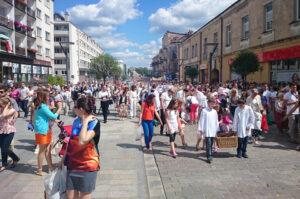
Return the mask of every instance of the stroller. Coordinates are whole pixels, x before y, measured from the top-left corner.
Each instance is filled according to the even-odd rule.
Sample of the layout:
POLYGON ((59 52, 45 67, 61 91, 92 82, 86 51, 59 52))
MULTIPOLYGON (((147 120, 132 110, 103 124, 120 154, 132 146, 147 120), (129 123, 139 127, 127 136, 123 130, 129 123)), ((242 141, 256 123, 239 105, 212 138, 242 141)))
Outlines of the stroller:
POLYGON ((51 153, 52 155, 56 155, 63 156, 70 138, 72 130, 72 125, 64 126, 64 124, 61 120, 57 125, 60 129, 61 132, 60 133, 58 137, 59 138, 56 138, 52 146, 51 153))

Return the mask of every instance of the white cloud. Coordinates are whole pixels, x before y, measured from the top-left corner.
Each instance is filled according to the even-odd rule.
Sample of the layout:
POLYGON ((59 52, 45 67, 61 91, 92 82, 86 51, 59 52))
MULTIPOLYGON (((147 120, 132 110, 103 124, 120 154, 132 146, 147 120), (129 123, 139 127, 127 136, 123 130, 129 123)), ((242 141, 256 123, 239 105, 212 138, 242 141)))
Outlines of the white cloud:
POLYGON ((181 0, 176 3, 172 5, 168 8, 160 8, 148 18, 151 24, 150 32, 155 33, 159 33, 159 34, 163 33, 167 30, 179 32, 186 32, 189 30, 195 30, 199 28, 225 9, 237 0, 181 0))
POLYGON ((116 31, 116 26, 123 24, 127 22, 127 20, 131 20, 143 14, 138 8, 137 0, 99 0, 99 2, 95 4, 83 5, 77 5, 71 8, 67 9, 70 15, 70 20, 79 27, 86 33, 90 36, 105 50, 114 50, 134 46, 136 46, 136 44, 130 41, 122 34, 113 33, 116 31))
POLYGON ((137 45, 136 43, 136 51, 132 51, 129 49, 128 48, 124 51, 113 52, 112 55, 118 59, 121 59, 125 61, 123 62, 129 66, 142 67, 149 67, 151 63, 152 59, 158 52, 161 46, 159 41, 157 41, 153 40, 148 43, 143 44, 141 45, 137 45))
POLYGON ((136 5, 137 0, 100 0, 97 4, 82 5, 78 5, 66 10, 69 12, 71 21, 76 21, 76 23, 82 25, 80 26, 85 26, 91 23, 95 23, 95 26, 100 25, 115 25, 124 24, 128 20, 134 19, 143 13, 137 9, 137 3, 136 5))

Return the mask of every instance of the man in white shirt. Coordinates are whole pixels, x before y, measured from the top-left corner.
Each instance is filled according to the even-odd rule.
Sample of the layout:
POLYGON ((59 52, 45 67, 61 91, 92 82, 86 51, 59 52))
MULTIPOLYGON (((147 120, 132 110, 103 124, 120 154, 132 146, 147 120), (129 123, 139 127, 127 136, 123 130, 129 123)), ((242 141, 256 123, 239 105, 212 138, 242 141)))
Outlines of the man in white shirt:
POLYGON ((235 111, 233 123, 233 132, 237 132, 238 138, 237 158, 241 158, 243 156, 244 158, 248 158, 247 151, 247 146, 249 138, 251 134, 251 129, 254 128, 254 123, 255 119, 254 114, 252 108, 247 105, 245 105, 245 101, 239 98, 238 102, 238 106, 235 111))
POLYGON ((218 130, 219 130, 219 126, 218 115, 215 109, 214 110, 215 103, 215 99, 209 99, 208 102, 208 107, 202 110, 200 117, 200 119, 198 125, 198 132, 199 130, 200 134, 204 134, 206 142, 206 148, 207 162, 210 163, 211 163, 212 159, 212 146, 214 142, 214 139, 218 130))
MULTIPOLYGON (((286 112, 288 113, 293 109, 294 105, 298 103, 299 99, 298 100, 297 85, 293 83, 290 83, 290 91, 285 94, 284 97, 284 102, 287 108, 286 107, 286 112)), ((297 136, 296 115, 299 114, 299 109, 296 109, 288 118, 288 125, 289 129, 288 132, 290 136, 290 141, 294 143, 298 141, 296 141, 297 136)))
POLYGON ((99 93, 99 98, 101 101, 101 107, 104 119, 104 123, 107 123, 107 119, 109 106, 109 100, 111 99, 111 95, 109 91, 108 92, 107 88, 105 84, 102 88, 102 89, 99 93))
POLYGON ((28 103, 28 99, 30 95, 29 89, 26 87, 25 83, 22 83, 21 86, 20 93, 21 107, 24 112, 24 119, 26 119, 28 115, 28 106, 27 108, 28 103))
POLYGON ((156 95, 155 96, 155 106, 157 111, 161 110, 160 109, 160 104, 159 91, 158 93, 157 88, 155 84, 154 85, 153 83, 152 88, 150 92, 150 94, 156 95))
POLYGON ((161 97, 160 98, 161 114, 161 119, 163 123, 163 125, 161 125, 160 132, 161 136, 163 134, 164 126, 166 123, 165 118, 166 110, 169 104, 172 99, 174 93, 173 89, 169 89, 168 92, 166 92, 162 93, 161 97))

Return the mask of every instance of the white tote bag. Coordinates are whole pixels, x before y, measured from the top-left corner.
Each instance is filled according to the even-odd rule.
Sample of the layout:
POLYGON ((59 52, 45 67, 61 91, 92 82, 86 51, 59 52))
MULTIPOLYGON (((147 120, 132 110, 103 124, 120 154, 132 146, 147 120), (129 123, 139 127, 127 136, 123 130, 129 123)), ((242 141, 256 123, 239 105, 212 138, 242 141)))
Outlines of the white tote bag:
POLYGON ((44 182, 46 197, 46 199, 65 199, 66 197, 66 177, 67 171, 66 167, 62 167, 62 169, 59 169, 57 168, 52 172, 48 174, 44 175, 44 182))
POLYGON ((142 126, 138 126, 140 127, 137 127, 136 134, 136 140, 141 140, 142 136, 142 126))

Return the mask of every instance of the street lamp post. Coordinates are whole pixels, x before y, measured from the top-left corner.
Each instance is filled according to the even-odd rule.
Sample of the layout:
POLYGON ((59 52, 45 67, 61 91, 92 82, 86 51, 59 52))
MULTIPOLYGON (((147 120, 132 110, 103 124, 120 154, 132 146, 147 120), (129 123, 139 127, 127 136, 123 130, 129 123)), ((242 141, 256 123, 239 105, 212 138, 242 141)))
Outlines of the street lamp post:
POLYGON ((218 46, 218 43, 207 43, 204 45, 209 46, 207 45, 214 46, 213 50, 210 54, 209 63, 209 81, 211 85, 212 83, 212 73, 211 75, 212 69, 212 59, 213 55, 215 52, 218 46))
POLYGON ((67 81, 67 86, 69 83, 69 74, 70 66, 70 62, 69 58, 68 53, 64 47, 63 48, 62 44, 73 45, 74 45, 74 42, 61 42, 59 41, 60 46, 62 50, 65 55, 66 59, 66 65, 67 81))

